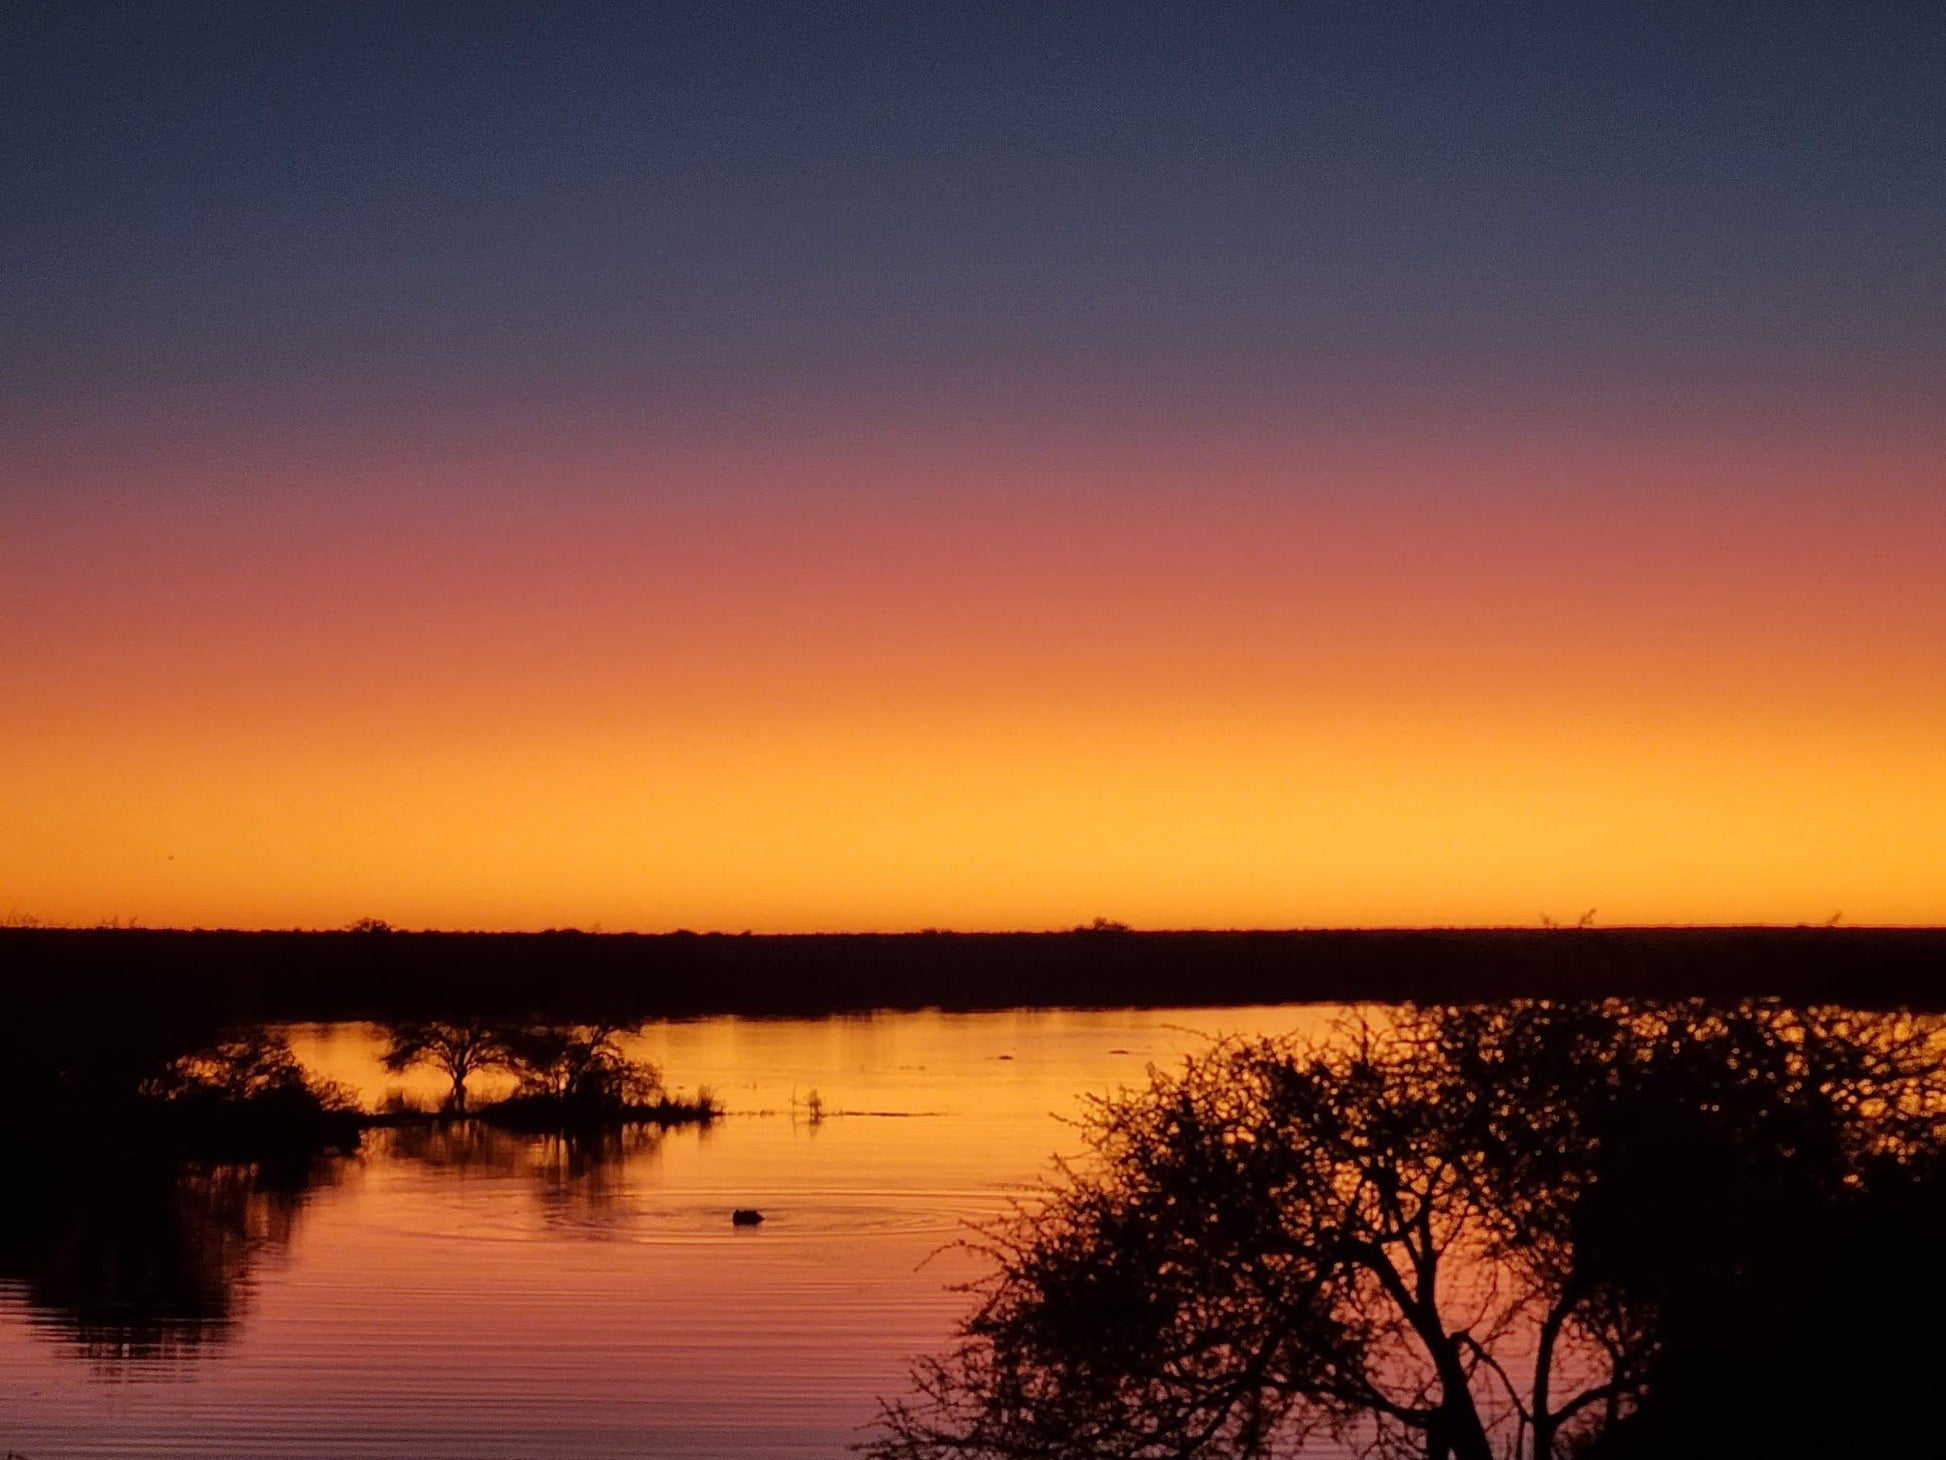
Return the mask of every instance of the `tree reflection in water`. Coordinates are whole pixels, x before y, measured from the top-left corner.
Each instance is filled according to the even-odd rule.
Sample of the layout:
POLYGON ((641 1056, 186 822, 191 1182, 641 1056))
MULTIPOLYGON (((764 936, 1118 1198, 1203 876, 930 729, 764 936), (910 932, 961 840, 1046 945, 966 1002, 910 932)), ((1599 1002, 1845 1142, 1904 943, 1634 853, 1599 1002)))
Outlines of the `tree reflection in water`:
POLYGON ((254 1270, 287 1247, 311 1194, 339 1179, 359 1144, 361 1120, 345 1092, 308 1076, 281 1035, 261 1025, 228 1025, 155 994, 117 1007, 56 1016, 24 1008, 0 1025, 0 1129, 17 1173, 0 1205, 0 1277, 17 1286, 37 1327, 58 1336, 110 1375, 159 1377, 205 1344, 229 1336, 247 1306, 254 1270))
POLYGON ((627 1168, 631 1163, 658 1160, 667 1133, 655 1125, 638 1125, 564 1133, 533 1133, 504 1129, 473 1118, 401 1126, 390 1132, 386 1154, 465 1177, 524 1178, 532 1182, 547 1226, 571 1233, 596 1236, 619 1225, 628 1213, 625 1197, 627 1168))
MULTIPOLYGON (((189 1365, 203 1347, 231 1339, 248 1312, 256 1273, 287 1250, 314 1195, 339 1181, 361 1158, 332 1153, 256 1162, 186 1162, 133 1156, 125 1146, 112 1142, 43 1165, 33 1181, 19 1180, 0 1209, 0 1284, 14 1286, 36 1329, 56 1337, 106 1378, 165 1378, 189 1365)), ((547 1227, 569 1234, 601 1236, 626 1220, 625 1173, 628 1162, 657 1159, 664 1135, 653 1126, 569 1136, 509 1132, 470 1119, 402 1126, 383 1133, 375 1153, 472 1178, 509 1178, 530 1181, 547 1227)))
POLYGON ((288 1248, 311 1195, 338 1180, 349 1158, 327 1154, 296 1162, 194 1164, 130 1160, 126 1152, 102 1148, 102 1160, 79 1159, 16 1184, 0 1211, 0 1273, 17 1285, 36 1327, 57 1337, 109 1378, 160 1378, 192 1359, 200 1346, 229 1338, 247 1310, 256 1269, 288 1248))

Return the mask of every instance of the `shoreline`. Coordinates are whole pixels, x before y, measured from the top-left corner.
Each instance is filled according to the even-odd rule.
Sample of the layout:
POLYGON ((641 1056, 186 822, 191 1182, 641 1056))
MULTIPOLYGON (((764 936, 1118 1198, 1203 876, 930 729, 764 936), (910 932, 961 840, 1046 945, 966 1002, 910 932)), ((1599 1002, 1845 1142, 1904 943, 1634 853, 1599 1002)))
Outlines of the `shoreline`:
POLYGON ((815 934, 327 932, 218 932, 133 929, 0 929, 0 989, 17 1012, 168 1005, 227 1019, 284 1022, 380 1021, 463 1010, 495 1014, 611 1014, 670 1019, 724 1015, 809 1017, 879 1011, 1158 1007, 1364 1002, 1480 1002, 1525 997, 1761 997, 1946 1011, 1946 928, 1682 928, 1316 930, 1312 931, 815 934))

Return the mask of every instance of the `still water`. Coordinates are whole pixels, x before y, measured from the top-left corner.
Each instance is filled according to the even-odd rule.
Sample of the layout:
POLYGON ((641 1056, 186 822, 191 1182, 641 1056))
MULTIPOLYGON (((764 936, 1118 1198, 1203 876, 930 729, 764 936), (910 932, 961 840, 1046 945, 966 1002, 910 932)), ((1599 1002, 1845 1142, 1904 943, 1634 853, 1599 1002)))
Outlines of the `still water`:
MULTIPOLYGON (((953 1287, 980 1274, 979 1259, 952 1244, 1079 1146, 1071 1125, 1083 1095, 1133 1082, 1214 1034, 1320 1030, 1336 1010, 1289 1008, 897 1014, 812 1020, 721 1019, 649 1025, 631 1052, 658 1062, 673 1087, 711 1086, 731 1113, 710 1128, 640 1134, 593 1151, 471 1127, 371 1132, 360 1155, 274 1176, 215 1171, 136 1198, 114 1187, 51 1202, 36 1278, 0 1277, 0 1449, 43 1460, 65 1457, 431 1457, 435 1460, 609 1460, 613 1457, 837 1457, 866 1433, 879 1397, 901 1391, 910 1358, 938 1348, 971 1300, 953 1287), (760 1207, 762 1227, 732 1227, 735 1206, 760 1207)), ((436 1102, 441 1076, 385 1074, 371 1027, 339 1025, 289 1031, 305 1064, 375 1104, 395 1090, 436 1102)))

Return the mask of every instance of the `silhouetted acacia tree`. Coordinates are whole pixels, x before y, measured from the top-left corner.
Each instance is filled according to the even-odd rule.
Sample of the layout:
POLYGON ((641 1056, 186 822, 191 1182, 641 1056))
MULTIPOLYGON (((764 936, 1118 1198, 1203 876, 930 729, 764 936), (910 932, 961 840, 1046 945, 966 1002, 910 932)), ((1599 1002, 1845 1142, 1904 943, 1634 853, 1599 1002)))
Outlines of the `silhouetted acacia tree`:
POLYGON ((879 1460, 1286 1455, 1320 1434, 1376 1454, 1451 1460, 1561 1456, 1638 1402, 1663 1359, 1661 1321, 1686 1275, 1736 1257, 1732 1230, 1781 1190, 1830 1201, 1940 1143, 1945 1092, 1929 1031, 1915 1021, 1744 1007, 1525 1004, 1411 1012, 1346 1025, 1324 1042, 1227 1041, 1137 1089, 1094 1101, 1083 1124, 1090 1157, 985 1238, 997 1269, 953 1351, 916 1369, 914 1397, 889 1405, 869 1452, 879 1460))
POLYGON ((388 1043, 380 1058, 386 1068, 396 1074, 418 1064, 429 1064, 446 1074, 451 1082, 449 1105, 456 1112, 465 1113, 467 1098, 466 1081, 477 1072, 510 1067, 511 1059, 506 1032, 479 1019, 398 1023, 387 1026, 388 1043))
POLYGON ((618 1041, 621 1035, 636 1032, 640 1024, 537 1025, 509 1031, 503 1036, 509 1063, 519 1081, 518 1096, 559 1104, 565 1109, 595 1112, 654 1101, 665 1093, 661 1073, 654 1064, 629 1058, 618 1041))

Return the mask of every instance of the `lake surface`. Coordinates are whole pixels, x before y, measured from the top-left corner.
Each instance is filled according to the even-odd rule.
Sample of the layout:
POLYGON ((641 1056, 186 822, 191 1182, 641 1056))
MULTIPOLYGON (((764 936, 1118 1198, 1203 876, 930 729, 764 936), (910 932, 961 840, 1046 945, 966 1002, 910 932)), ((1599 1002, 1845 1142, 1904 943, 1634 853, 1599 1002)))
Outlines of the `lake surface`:
MULTIPOLYGON (((1135 1081, 1216 1033, 1320 1030, 1336 1010, 1285 1008, 915 1014, 799 1020, 720 1019, 649 1025, 631 1052, 656 1061, 676 1088, 712 1087, 731 1113, 712 1127, 626 1137, 594 1151, 472 1127, 372 1132, 361 1154, 298 1173, 215 1172, 130 1189, 107 1172, 97 1190, 28 1193, 47 1206, 35 1279, 0 1278, 0 1448, 31 1457, 415 1457, 454 1460, 839 1456, 865 1435, 880 1396, 901 1392, 910 1359, 938 1348, 972 1300, 952 1287, 981 1273, 979 1259, 951 1245, 1079 1145, 1068 1124, 1084 1094, 1135 1081), (763 1209, 762 1227, 732 1228, 732 1207, 763 1209), (815 1090, 825 1118, 806 1113, 815 1090)), ((432 1072, 392 1078, 378 1065, 375 1029, 344 1025, 290 1030, 303 1061, 374 1104, 394 1090, 436 1102, 445 1082, 432 1072)))

